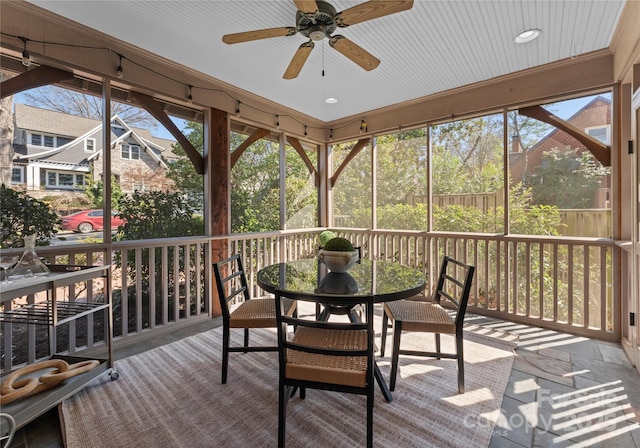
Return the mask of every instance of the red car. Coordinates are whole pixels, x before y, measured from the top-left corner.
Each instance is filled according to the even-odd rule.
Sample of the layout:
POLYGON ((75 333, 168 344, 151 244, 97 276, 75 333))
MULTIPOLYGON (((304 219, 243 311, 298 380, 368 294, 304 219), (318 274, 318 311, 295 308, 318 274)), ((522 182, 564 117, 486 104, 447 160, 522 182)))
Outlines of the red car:
MULTIPOLYGON (((81 233, 85 233, 103 230, 103 210, 99 209, 93 209, 89 210, 85 210, 70 214, 62 217, 62 229, 67 230, 76 231, 81 233)), ((115 211, 112 211, 111 224, 112 229, 116 229, 125 223, 124 219, 114 216, 119 212, 115 211)))

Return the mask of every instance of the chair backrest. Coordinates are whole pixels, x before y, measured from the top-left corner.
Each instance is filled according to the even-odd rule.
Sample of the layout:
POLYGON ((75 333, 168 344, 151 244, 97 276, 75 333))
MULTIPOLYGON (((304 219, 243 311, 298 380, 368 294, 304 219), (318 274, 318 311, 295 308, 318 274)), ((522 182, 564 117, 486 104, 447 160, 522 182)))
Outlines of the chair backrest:
POLYGON ((444 256, 441 267, 440 274, 433 300, 439 304, 443 298, 450 302, 456 310, 456 325, 461 324, 465 315, 475 270, 474 266, 462 262, 454 259, 448 256, 444 256))
MULTIPOLYGON (((276 316, 277 322, 280 371, 280 375, 285 375, 287 358, 293 351, 325 355, 355 357, 367 357, 367 385, 373 387, 374 352, 375 346, 374 341, 375 333, 373 324, 374 320, 374 306, 372 297, 363 298, 360 303, 365 304, 365 321, 353 323, 320 321, 302 318, 295 315, 289 315, 283 314, 285 310, 282 304, 282 300, 287 298, 300 300, 300 297, 287 295, 276 290, 276 316), (367 343, 365 349, 343 349, 339 350, 327 348, 320 348, 311 341, 307 344, 302 344, 299 340, 295 343, 288 339, 287 334, 289 324, 300 331, 300 327, 307 327, 331 330, 343 330, 347 332, 366 332, 367 343)), ((339 380, 333 381, 327 379, 327 383, 340 385, 339 380)), ((326 374, 328 379, 330 373, 330 366, 327 366, 326 374)))
POLYGON ((223 317, 223 319, 228 319, 229 315, 229 304, 235 300, 242 301, 250 300, 248 285, 240 254, 237 254, 213 264, 217 287, 218 295, 223 317))

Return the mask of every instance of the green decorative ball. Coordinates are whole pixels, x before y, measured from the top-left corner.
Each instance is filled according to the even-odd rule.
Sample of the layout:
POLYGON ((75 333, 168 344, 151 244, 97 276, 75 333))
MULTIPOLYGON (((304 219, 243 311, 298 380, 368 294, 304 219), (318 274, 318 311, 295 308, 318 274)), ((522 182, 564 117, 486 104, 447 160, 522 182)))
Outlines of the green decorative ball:
POLYGON ((334 232, 329 230, 324 230, 326 231, 321 232, 318 237, 319 245, 320 247, 324 247, 327 243, 330 240, 337 237, 337 236, 334 232))
POLYGON ((341 237, 336 237, 331 239, 324 245, 323 249, 327 251, 342 251, 349 252, 355 250, 353 245, 348 239, 341 237))

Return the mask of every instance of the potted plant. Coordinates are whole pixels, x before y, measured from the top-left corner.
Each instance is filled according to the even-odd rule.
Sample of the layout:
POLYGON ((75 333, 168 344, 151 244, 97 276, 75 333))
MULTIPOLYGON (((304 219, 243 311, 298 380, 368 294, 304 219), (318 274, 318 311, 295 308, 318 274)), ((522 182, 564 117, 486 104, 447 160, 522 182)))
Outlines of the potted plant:
POLYGON ((348 239, 341 237, 335 237, 328 240, 324 246, 319 250, 318 257, 321 262, 322 262, 333 272, 343 273, 348 271, 359 259, 359 253, 348 239))

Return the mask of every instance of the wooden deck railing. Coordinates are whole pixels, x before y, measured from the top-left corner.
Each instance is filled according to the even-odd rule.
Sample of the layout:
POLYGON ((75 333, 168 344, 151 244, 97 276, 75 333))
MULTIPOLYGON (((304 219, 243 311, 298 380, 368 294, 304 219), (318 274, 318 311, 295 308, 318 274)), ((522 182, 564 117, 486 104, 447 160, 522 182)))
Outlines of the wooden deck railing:
POLYGON ((543 237, 504 235, 343 230, 342 234, 365 247, 365 255, 369 258, 395 261, 424 269, 433 288, 438 273, 429 267, 439 267, 439 260, 446 254, 476 266, 476 273, 468 311, 512 321, 608 340, 617 340, 619 336, 619 298, 614 295, 614 243, 609 239, 543 237))
MULTIPOLYGON (((334 229, 363 249, 363 257, 376 260, 389 260, 417 267, 426 273, 430 291, 437 277, 441 258, 445 253, 477 267, 469 308, 470 312, 606 340, 620 339, 619 300, 614 283, 615 263, 621 262, 614 255, 613 241, 604 239, 543 237, 353 229, 334 229)), ((323 228, 206 238, 196 237, 114 242, 110 245, 66 245, 38 248, 38 254, 55 264, 112 264, 112 296, 115 344, 154 334, 158 330, 174 325, 186 324, 210 316, 212 291, 211 258, 211 241, 227 240, 230 253, 240 253, 244 259, 252 294, 261 294, 255 276, 259 269, 272 263, 315 256, 317 248, 317 235, 323 228)), ((3 371, 46 356, 41 347, 43 338, 53 340, 43 344, 47 347, 54 346, 60 352, 73 352, 104 346, 104 332, 93 329, 97 322, 77 320, 53 331, 4 324, 2 330, 3 371)), ((93 282, 89 295, 82 286, 65 291, 68 300, 102 300, 101 282, 93 282)), ((26 296, 25 302, 39 299, 26 296)))

